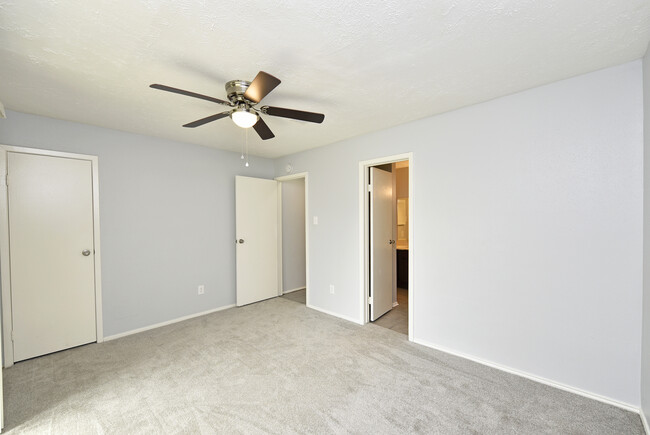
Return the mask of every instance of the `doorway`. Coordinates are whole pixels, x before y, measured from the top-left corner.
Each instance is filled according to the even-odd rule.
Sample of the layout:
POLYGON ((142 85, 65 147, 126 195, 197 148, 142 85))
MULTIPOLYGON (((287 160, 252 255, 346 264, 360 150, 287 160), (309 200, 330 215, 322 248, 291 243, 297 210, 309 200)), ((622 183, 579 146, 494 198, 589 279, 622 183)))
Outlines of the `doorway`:
POLYGON ((361 250, 360 254, 362 317, 365 323, 371 322, 407 335, 413 341, 413 282, 412 278, 413 236, 412 189, 413 160, 412 153, 360 162, 360 216, 361 250))
POLYGON ((5 216, 0 225, 0 264, 2 284, 3 340, 6 368, 18 361, 89 343, 103 340, 101 309, 101 279, 100 268, 97 157, 6 146, 0 146, 0 170, 2 174, 3 193, 0 197, 0 213, 5 216))
POLYGON ((235 235, 237 287, 237 307, 280 296, 284 293, 292 294, 293 299, 302 298, 309 307, 309 228, 306 221, 308 206, 308 173, 300 173, 277 178, 273 180, 239 176, 235 176, 235 211, 236 231, 235 235), (302 233, 297 246, 303 243, 303 248, 296 253, 289 250, 288 255, 296 256, 303 272, 302 276, 290 277, 292 284, 283 280, 283 189, 285 183, 291 183, 290 189, 293 198, 301 194, 302 203, 298 207, 291 201, 297 217, 289 216, 289 225, 285 231, 292 237, 296 233, 302 233), (256 267, 256 273, 249 273, 256 267), (293 185, 294 180, 300 182, 293 185))
POLYGON ((276 178, 280 185, 279 192, 279 242, 280 247, 278 255, 279 261, 279 293, 282 298, 294 302, 309 306, 308 291, 308 229, 307 221, 308 199, 308 173, 300 173, 276 178))

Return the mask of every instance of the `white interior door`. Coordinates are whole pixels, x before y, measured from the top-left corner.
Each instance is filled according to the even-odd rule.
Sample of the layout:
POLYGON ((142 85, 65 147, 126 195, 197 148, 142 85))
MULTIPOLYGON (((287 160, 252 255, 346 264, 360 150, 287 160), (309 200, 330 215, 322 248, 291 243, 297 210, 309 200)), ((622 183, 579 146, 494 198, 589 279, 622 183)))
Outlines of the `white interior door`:
POLYGON ((92 163, 86 160, 7 152, 11 292, 14 362, 96 341, 93 213, 92 163))
POLYGON ((278 296, 278 182, 273 180, 236 176, 236 242, 237 306, 245 305, 278 296))
POLYGON ((393 226, 393 188, 392 173, 371 167, 370 172, 371 197, 370 204, 370 292, 371 300, 370 307, 371 321, 375 320, 392 309, 393 265, 393 251, 394 247, 393 226))

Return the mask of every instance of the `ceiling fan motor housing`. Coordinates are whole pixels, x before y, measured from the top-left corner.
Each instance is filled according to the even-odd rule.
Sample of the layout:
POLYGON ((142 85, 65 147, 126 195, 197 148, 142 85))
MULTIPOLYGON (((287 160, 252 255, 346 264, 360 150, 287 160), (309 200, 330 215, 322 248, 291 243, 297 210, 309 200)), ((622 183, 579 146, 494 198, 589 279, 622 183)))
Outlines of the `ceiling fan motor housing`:
POLYGON ((241 80, 233 80, 226 83, 225 88, 227 95, 228 99, 234 104, 243 102, 252 103, 244 98, 244 94, 252 82, 241 80))

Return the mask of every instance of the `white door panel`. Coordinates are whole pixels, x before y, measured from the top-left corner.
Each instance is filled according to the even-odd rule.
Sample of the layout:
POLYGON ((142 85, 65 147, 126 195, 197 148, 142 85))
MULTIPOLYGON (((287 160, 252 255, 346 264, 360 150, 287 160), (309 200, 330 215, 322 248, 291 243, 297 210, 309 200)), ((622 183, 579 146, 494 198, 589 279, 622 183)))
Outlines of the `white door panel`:
POLYGON ((370 248, 371 252, 370 271, 370 291, 372 299, 370 306, 371 321, 375 320, 392 309, 393 295, 392 287, 393 279, 393 185, 391 173, 372 167, 370 171, 371 197, 370 204, 370 248))
POLYGON ((96 341, 93 222, 92 163, 86 160, 7 152, 11 287, 11 300, 14 341, 14 362, 96 341), (88 255, 83 255, 83 250, 89 250, 88 255))
POLYGON ((278 182, 273 180, 236 176, 236 238, 238 242, 236 246, 237 306, 245 305, 278 296, 278 182))

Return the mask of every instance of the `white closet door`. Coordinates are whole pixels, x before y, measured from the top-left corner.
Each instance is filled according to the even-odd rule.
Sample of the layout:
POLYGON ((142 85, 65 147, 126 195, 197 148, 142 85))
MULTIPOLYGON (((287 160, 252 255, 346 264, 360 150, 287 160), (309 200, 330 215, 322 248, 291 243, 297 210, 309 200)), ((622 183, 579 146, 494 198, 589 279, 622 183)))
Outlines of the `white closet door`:
POLYGON ((7 153, 11 286, 11 305, 12 309, 14 362, 96 341, 92 169, 90 161, 12 152, 7 153))

